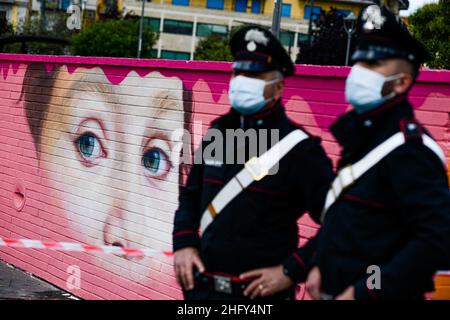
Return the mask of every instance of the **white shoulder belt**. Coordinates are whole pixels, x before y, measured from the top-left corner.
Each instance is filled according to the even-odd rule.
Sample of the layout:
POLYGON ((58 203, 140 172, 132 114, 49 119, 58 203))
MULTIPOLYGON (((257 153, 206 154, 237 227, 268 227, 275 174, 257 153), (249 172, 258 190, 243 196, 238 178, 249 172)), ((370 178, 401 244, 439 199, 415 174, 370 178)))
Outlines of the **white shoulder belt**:
MULTIPOLYGON (((333 182, 327 195, 324 208, 321 217, 321 221, 323 224, 328 209, 335 203, 342 193, 345 190, 352 185, 362 176, 393 151, 404 144, 406 141, 405 136, 403 132, 399 132, 388 139, 379 145, 370 152, 362 159, 356 163, 345 167, 338 172, 337 176, 333 182)), ((442 161, 445 166, 445 154, 437 143, 427 135, 422 134, 423 144, 433 151, 442 161)))
POLYGON ((243 169, 224 186, 210 203, 203 214, 200 225, 201 233, 203 233, 209 225, 216 217, 235 197, 249 186, 252 182, 260 180, 265 177, 274 166, 297 144, 308 138, 308 135, 298 128, 287 135, 281 140, 262 155, 259 157, 254 157, 247 161, 243 169))

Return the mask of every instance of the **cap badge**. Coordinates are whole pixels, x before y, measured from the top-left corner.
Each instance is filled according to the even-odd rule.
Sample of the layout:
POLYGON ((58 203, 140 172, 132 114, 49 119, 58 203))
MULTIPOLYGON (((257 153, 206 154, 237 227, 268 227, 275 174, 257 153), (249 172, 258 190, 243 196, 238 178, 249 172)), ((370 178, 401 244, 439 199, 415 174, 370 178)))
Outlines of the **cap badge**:
POLYGON ((256 50, 257 46, 257 43, 262 45, 267 46, 269 40, 262 31, 255 29, 251 29, 246 33, 245 37, 245 41, 250 41, 247 45, 247 50, 252 52, 256 50))
POLYGON ((363 27, 364 31, 369 32, 375 29, 380 29, 383 25, 386 20, 386 18, 381 14, 381 10, 379 6, 375 5, 370 5, 372 6, 367 7, 362 16, 362 20, 365 21, 363 25, 363 27))
POLYGON ((257 47, 256 43, 253 41, 252 41, 248 43, 247 46, 247 50, 251 52, 255 51, 257 47))

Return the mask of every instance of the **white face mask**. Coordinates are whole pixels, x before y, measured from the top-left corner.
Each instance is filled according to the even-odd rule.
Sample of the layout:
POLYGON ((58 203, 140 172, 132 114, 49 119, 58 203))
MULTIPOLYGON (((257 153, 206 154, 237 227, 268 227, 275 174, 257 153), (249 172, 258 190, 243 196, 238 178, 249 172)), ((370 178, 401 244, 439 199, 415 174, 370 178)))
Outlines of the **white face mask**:
POLYGON ((396 80, 402 77, 400 74, 394 75, 387 77, 379 73, 358 65, 352 66, 352 68, 347 78, 346 83, 345 93, 347 101, 353 106, 358 113, 363 113, 376 108, 395 96, 395 92, 392 92, 387 95, 383 96, 382 91, 385 82, 396 80))
POLYGON ((265 86, 275 83, 281 79, 276 79, 269 81, 247 77, 240 75, 230 79, 229 92, 229 100, 232 107, 240 113, 246 115, 253 114, 259 111, 270 102, 274 99, 273 98, 265 99, 264 96, 264 92, 265 86))

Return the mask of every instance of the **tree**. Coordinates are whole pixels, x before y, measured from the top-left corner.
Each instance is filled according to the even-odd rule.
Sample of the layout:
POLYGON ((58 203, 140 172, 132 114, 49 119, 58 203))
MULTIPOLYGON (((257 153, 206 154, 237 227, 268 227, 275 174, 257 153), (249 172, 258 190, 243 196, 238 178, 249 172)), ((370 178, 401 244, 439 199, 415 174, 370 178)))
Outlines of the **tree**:
POLYGON ((439 3, 431 3, 424 6, 419 9, 412 15, 408 18, 409 22, 409 27, 414 36, 425 45, 432 54, 433 58, 428 64, 428 67, 440 69, 450 69, 450 26, 449 22, 450 12, 450 0, 439 0, 439 3))
POLYGON ((5 19, 1 20, 0 21, 0 35, 1 37, 14 34, 14 32, 12 24, 10 23, 5 19))
POLYGON ((241 25, 232 27, 228 35, 223 35, 215 33, 211 33, 200 41, 197 45, 194 55, 194 60, 220 61, 234 61, 230 49, 230 40, 237 31, 241 28, 251 24, 243 24, 241 25))
POLYGON ((195 60, 221 61, 233 61, 229 45, 229 37, 212 33, 198 42, 194 55, 195 60))
MULTIPOLYGON (((89 56, 129 57, 136 57, 138 45, 139 20, 134 19, 114 20, 106 20, 94 23, 89 27, 82 30, 80 34, 76 35, 72 38, 72 54, 76 55, 89 56)), ((141 58, 152 58, 152 48, 158 38, 158 34, 152 31, 150 26, 144 25, 142 36, 142 49, 141 58)))
POLYGON ((295 63, 322 65, 345 65, 345 61, 347 45, 347 34, 344 28, 344 17, 341 12, 334 8, 330 8, 330 11, 322 11, 314 22, 315 27, 313 33, 313 39, 311 44, 307 41, 302 42, 300 45, 300 50, 295 63))

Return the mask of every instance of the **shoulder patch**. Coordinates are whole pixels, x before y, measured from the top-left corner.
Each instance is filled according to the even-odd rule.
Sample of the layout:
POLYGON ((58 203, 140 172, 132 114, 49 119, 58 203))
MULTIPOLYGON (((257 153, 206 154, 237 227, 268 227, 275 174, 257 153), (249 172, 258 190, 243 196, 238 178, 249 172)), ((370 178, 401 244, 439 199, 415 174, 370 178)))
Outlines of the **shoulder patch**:
POLYGON ((405 136, 406 141, 411 140, 422 140, 422 136, 424 133, 424 131, 422 127, 419 122, 415 119, 402 119, 399 124, 401 130, 405 136))

